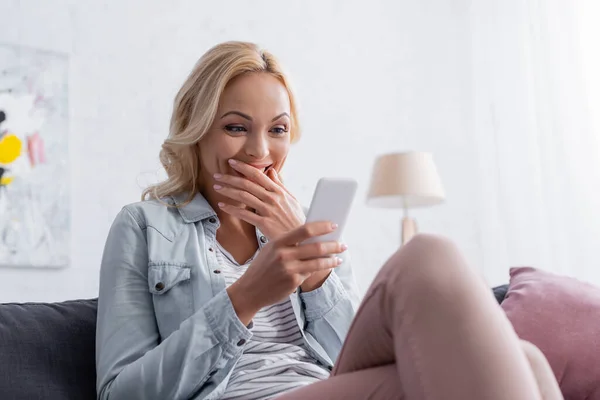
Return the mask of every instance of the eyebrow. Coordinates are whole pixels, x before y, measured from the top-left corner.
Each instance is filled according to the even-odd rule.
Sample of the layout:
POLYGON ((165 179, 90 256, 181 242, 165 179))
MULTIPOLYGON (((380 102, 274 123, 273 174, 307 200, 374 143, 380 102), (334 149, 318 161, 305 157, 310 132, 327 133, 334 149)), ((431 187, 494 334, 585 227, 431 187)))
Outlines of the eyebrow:
MULTIPOLYGON (((253 121, 252 117, 244 113, 237 111, 229 111, 222 115, 221 118, 222 119, 227 116, 230 115, 237 115, 241 117, 250 121, 253 121)), ((277 116, 272 119, 271 122, 273 122, 279 119, 284 116, 286 116, 290 119, 290 115, 286 112, 283 112, 277 116)))

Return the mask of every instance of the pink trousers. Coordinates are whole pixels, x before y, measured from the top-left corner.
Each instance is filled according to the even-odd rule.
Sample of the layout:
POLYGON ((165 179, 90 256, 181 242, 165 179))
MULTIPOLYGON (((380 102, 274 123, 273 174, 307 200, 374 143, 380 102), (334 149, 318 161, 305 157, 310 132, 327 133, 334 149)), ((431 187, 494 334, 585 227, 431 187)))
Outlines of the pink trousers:
POLYGON ((388 260, 372 283, 356 315, 330 378, 280 396, 277 400, 368 400, 400 399, 409 400, 549 400, 563 399, 551 369, 543 354, 534 345, 520 340, 483 279, 469 267, 455 246, 444 238, 428 235, 418 235, 388 260))

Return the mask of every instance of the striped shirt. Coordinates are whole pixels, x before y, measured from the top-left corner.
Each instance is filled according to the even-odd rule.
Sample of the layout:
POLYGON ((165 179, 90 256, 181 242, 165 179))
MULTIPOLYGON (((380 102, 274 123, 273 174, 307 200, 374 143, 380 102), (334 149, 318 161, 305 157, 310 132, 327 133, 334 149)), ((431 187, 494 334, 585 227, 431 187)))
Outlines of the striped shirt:
MULTIPOLYGON (((249 328, 253 334, 252 338, 247 343, 243 353, 231 375, 225 392, 220 399, 237 400, 269 399, 294 389, 328 378, 330 373, 321 366, 307 351, 289 297, 283 301, 261 309, 255 316, 249 328)), ((227 287, 234 282, 246 271, 253 258, 241 265, 223 248, 217 243, 216 255, 227 287)))

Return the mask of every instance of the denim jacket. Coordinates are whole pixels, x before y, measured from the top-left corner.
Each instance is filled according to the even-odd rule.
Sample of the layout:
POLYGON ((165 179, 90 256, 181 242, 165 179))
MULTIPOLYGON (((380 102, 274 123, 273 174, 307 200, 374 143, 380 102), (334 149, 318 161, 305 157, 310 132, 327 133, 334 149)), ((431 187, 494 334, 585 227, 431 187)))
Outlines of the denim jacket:
MULTIPOLYGON (((116 217, 109 232, 101 263, 96 345, 97 387, 98 399, 125 400, 217 399, 224 393, 229 377, 253 333, 238 319, 227 293, 225 283, 216 260, 214 249, 219 221, 215 212, 199 193, 190 204, 180 207, 168 207, 155 199, 125 206, 116 217)), ((337 357, 359 302, 355 281, 346 252, 339 256, 344 260, 317 290, 301 293, 299 289, 289 296, 308 350, 315 359, 330 369, 337 357)), ((257 230, 257 239, 261 249, 269 240, 257 230)), ((173 206, 182 200, 183 196, 164 200, 173 206)))

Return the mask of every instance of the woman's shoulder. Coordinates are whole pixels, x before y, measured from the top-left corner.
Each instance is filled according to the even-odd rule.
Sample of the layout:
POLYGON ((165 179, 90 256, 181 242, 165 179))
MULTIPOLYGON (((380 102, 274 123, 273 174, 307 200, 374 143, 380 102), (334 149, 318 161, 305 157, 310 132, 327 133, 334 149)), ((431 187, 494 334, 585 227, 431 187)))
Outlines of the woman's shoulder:
POLYGON ((120 214, 125 214, 135 219, 138 224, 143 229, 149 226, 153 226, 156 227, 161 225, 161 222, 172 222, 180 218, 178 209, 175 205, 175 201, 171 198, 164 198, 160 199, 149 199, 128 204, 122 207, 120 214))

